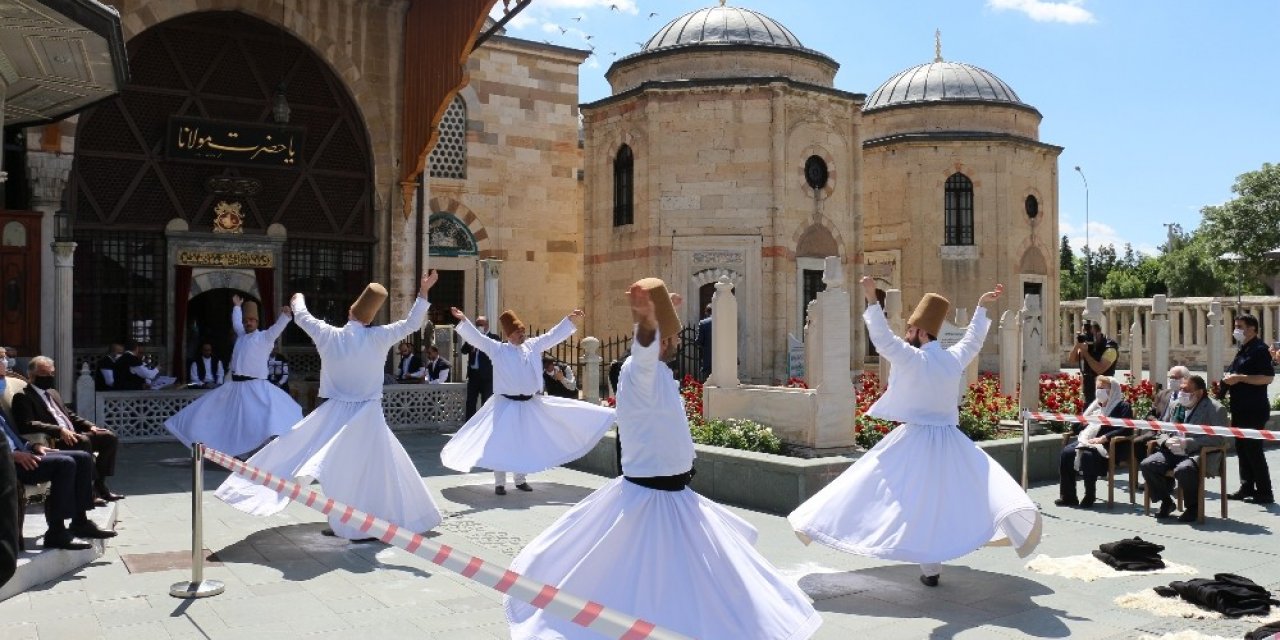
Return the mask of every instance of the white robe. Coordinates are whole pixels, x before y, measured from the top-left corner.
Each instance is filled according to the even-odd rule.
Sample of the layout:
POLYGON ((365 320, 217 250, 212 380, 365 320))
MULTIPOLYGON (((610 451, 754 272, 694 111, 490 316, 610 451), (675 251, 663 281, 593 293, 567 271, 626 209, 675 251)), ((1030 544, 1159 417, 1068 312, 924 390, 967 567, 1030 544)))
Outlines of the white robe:
MULTIPOLYGON (((652 490, 618 477, 578 503, 519 553, 510 570, 689 637, 710 640, 802 640, 813 635, 822 621, 806 595, 753 548, 758 533, 749 523, 687 487, 679 491, 652 490)), ((632 355, 622 368, 617 399, 624 472, 634 477, 660 470, 676 475, 689 471, 695 454, 678 387, 669 368, 658 360, 659 340, 645 348, 633 343, 632 355)), ((515 640, 592 639, 601 637, 594 632, 508 596, 504 608, 515 640)))
POLYGON ((581 457, 591 450, 614 421, 614 410, 572 399, 544 395, 541 353, 570 337, 576 329, 570 319, 566 318, 545 334, 527 340, 519 346, 493 340, 474 327, 469 320, 464 320, 455 328, 461 338, 488 356, 493 364, 493 394, 469 421, 458 430, 442 450, 441 459, 446 467, 466 473, 475 467, 520 473, 533 473, 552 468, 581 457), (503 395, 534 396, 526 401, 511 400, 503 395))
MULTIPOLYGON (((319 396, 329 399, 286 434, 267 445, 247 461, 250 465, 289 479, 314 478, 321 483, 324 495, 411 531, 424 532, 438 525, 442 516, 406 451, 389 429, 381 407, 383 367, 389 348, 422 325, 430 304, 419 297, 405 319, 388 325, 367 327, 353 320, 338 329, 311 316, 301 298, 293 304, 295 322, 314 340, 322 362, 319 396)), ((285 509, 289 499, 271 490, 232 474, 214 494, 239 510, 255 515, 270 515, 285 509)), ((350 539, 366 538, 356 522, 342 523, 337 512, 328 519, 336 535, 350 539)))
POLYGON ((966 367, 979 353, 990 322, 980 306, 961 341, 947 350, 934 340, 920 349, 909 345, 890 331, 879 305, 869 305, 864 315, 869 335, 881 356, 889 359, 892 366, 887 392, 866 412, 873 417, 905 423, 896 428, 841 475, 790 514, 788 520, 804 542, 814 540, 843 551, 873 557, 926 564, 939 563, 963 556, 986 544, 1011 544, 1023 558, 1040 542, 1041 517, 1034 503, 1006 471, 957 428, 960 380, 966 367))
POLYGON ((282 314, 270 328, 246 334, 243 327, 241 307, 232 310, 232 326, 237 336, 231 360, 231 373, 256 378, 248 381, 230 381, 205 394, 165 421, 165 427, 187 447, 196 441, 233 456, 253 450, 272 437, 283 435, 302 419, 301 407, 287 394, 267 380, 267 363, 273 344, 289 323, 289 317, 282 314))

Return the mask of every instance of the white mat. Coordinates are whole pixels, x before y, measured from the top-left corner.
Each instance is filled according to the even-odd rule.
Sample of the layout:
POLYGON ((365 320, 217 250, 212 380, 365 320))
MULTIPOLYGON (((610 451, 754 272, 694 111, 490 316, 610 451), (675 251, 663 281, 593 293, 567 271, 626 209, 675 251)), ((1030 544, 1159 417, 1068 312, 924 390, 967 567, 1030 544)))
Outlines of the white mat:
POLYGON ((1026 564, 1026 569, 1039 573, 1059 576, 1091 582, 1101 578, 1120 578, 1152 574, 1175 574, 1196 575, 1198 570, 1190 566, 1167 562, 1164 569, 1145 571, 1119 571, 1089 554, 1056 558, 1040 554, 1026 564))
MULTIPOLYGON (((1177 617, 1193 619, 1221 619, 1226 617, 1219 612, 1204 608, 1186 601, 1179 597, 1168 598, 1161 596, 1152 589, 1120 595, 1113 601, 1120 607, 1139 610, 1155 615, 1166 617, 1177 617)), ((1253 616, 1245 616, 1235 619, 1253 623, 1266 624, 1272 621, 1280 620, 1280 611, 1273 607, 1272 613, 1265 617, 1253 616)))

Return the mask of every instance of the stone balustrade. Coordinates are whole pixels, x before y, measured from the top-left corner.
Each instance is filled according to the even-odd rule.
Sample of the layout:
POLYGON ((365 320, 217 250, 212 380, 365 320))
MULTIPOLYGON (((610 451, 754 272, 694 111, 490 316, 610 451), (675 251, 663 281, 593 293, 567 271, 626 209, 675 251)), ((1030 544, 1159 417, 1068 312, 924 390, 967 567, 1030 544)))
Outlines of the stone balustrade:
MULTIPOLYGON (((1222 348, 1226 354, 1234 352, 1231 342, 1231 328, 1237 313, 1248 313, 1258 318, 1262 337, 1269 343, 1280 340, 1280 296, 1244 296, 1239 299, 1239 312, 1236 296, 1168 298, 1168 343, 1169 364, 1182 364, 1195 368, 1205 368, 1209 361, 1209 314, 1213 303, 1219 304, 1225 316, 1222 348)), ((1130 368, 1131 339, 1134 323, 1138 323, 1138 337, 1146 342, 1141 350, 1151 359, 1156 352, 1152 343, 1160 332, 1153 332, 1153 299, 1103 300, 1100 320, 1104 332, 1120 344, 1119 368, 1130 368)), ((1059 315, 1057 343, 1062 366, 1068 366, 1066 359, 1088 314, 1085 301, 1062 301, 1059 306, 1059 315)))

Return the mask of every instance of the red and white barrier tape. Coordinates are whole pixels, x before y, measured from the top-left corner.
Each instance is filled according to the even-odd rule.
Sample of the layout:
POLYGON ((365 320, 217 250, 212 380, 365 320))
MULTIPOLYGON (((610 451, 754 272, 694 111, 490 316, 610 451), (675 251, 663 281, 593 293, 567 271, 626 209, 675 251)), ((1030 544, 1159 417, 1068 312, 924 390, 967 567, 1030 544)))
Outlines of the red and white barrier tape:
POLYGON ((419 533, 404 530, 390 523, 323 496, 294 482, 263 471, 216 450, 203 447, 203 457, 255 483, 262 485, 327 516, 337 511, 343 524, 353 520, 360 522, 359 530, 479 583, 609 637, 621 640, 692 640, 686 636, 660 628, 652 623, 606 608, 602 605, 561 591, 553 586, 539 583, 477 557, 465 554, 447 545, 432 542, 419 533))
POLYGON ((1156 430, 1186 434, 1198 434, 1273 441, 1280 440, 1280 436, 1270 430, 1249 429, 1227 426, 1198 425, 1149 420, 1127 419, 1093 415, 1088 416, 1050 412, 1032 412, 1026 411, 1024 417, 1036 420, 1098 424, 1131 428, 1148 428, 1156 430))

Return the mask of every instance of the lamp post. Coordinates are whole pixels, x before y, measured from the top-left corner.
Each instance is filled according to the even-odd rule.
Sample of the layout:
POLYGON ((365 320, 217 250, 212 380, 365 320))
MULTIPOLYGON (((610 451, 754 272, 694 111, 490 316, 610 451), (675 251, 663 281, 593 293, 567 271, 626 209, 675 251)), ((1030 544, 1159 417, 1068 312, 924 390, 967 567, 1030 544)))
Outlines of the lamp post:
POLYGON ((1086 197, 1086 223, 1085 227, 1086 239, 1086 260, 1085 283, 1085 298, 1090 297, 1091 259, 1091 250, 1089 236, 1089 189, 1087 179, 1080 166, 1076 165, 1073 169, 1080 175, 1085 187, 1086 197))
POLYGON ((58 364, 55 385, 65 398, 72 398, 73 378, 76 371, 73 360, 72 338, 73 300, 73 269, 76 244, 74 240, 74 217, 72 213, 60 208, 54 215, 54 240, 50 246, 54 259, 54 358, 58 364))

